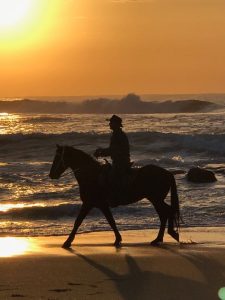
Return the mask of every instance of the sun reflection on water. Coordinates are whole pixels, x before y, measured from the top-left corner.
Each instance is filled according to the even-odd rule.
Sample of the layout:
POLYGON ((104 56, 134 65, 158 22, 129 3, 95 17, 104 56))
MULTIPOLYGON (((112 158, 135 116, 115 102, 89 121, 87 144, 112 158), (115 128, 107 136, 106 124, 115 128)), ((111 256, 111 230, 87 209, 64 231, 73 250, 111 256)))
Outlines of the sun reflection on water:
POLYGON ((3 212, 3 213, 6 212, 10 211, 12 209, 18 209, 34 207, 46 207, 47 205, 48 204, 40 203, 34 203, 30 204, 20 203, 11 203, 9 204, 0 204, 0 213, 3 212))
POLYGON ((24 254, 30 250, 31 250, 31 245, 28 239, 24 238, 5 237, 1 238, 0 239, 0 257, 10 257, 24 254))
POLYGON ((14 114, 11 114, 6 112, 2 112, 1 111, 0 116, 1 119, 12 120, 18 119, 18 116, 14 114))
POLYGON ((0 115, 0 123, 1 121, 0 130, 0 134, 6 134, 13 133, 17 127, 18 126, 19 116, 15 114, 5 113, 7 112, 1 112, 0 115))

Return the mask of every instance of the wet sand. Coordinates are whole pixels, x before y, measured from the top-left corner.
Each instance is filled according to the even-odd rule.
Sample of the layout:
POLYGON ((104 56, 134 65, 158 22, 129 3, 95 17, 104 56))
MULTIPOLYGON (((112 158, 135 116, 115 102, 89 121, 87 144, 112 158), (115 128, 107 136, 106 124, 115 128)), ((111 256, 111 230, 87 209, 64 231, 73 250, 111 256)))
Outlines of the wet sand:
POLYGON ((159 247, 150 246, 149 241, 153 240, 156 234, 155 230, 122 231, 123 243, 121 248, 117 249, 112 245, 114 237, 112 232, 103 232, 78 234, 76 240, 70 250, 63 250, 61 246, 66 237, 9 238, 0 237, 0 299, 11 299, 15 298, 34 299, 146 299, 160 300, 198 299, 219 299, 218 292, 225 284, 225 228, 192 228, 183 230, 180 235, 183 243, 177 244, 166 234, 165 243, 159 247), (10 254, 10 250, 18 250, 10 254))

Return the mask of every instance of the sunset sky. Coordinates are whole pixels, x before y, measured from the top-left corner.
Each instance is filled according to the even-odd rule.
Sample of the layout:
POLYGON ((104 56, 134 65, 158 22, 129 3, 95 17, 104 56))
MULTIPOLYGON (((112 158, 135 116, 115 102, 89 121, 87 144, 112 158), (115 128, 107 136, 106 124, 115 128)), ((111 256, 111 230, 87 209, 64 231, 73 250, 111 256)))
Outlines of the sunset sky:
POLYGON ((0 0, 0 97, 51 96, 125 94, 129 92, 134 92, 139 94, 150 93, 206 93, 225 92, 225 0, 113 0, 0 0))

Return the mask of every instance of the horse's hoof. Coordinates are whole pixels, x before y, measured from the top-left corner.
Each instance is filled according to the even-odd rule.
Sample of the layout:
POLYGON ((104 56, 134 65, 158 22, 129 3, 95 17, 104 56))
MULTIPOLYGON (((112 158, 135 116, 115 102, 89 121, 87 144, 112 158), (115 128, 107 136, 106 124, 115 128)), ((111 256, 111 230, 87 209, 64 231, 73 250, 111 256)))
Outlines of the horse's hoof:
POLYGON ((67 249, 69 249, 71 247, 71 243, 66 241, 65 243, 64 241, 64 245, 63 243, 62 248, 67 249))
POLYGON ((152 247, 153 246, 160 246, 158 245, 162 244, 163 240, 159 239, 156 239, 154 240, 150 243, 152 247))
POLYGON ((114 242, 114 246, 117 248, 120 248, 121 246, 121 241, 117 242, 114 242))
POLYGON ((122 238, 121 237, 117 239, 116 239, 114 243, 114 246, 117 248, 121 247, 122 238))
POLYGON ((179 233, 174 230, 170 230, 172 231, 168 231, 168 234, 172 236, 170 237, 173 237, 178 243, 179 241, 179 233))

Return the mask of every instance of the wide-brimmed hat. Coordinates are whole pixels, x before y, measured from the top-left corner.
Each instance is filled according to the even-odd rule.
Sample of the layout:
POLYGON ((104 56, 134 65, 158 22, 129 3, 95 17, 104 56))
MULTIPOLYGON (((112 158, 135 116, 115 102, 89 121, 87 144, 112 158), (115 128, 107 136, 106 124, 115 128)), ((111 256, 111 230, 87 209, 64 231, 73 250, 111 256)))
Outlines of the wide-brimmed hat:
POLYGON ((116 123, 122 127, 123 125, 122 124, 122 120, 119 116, 115 115, 114 114, 111 118, 107 119, 106 120, 112 123, 116 123))

